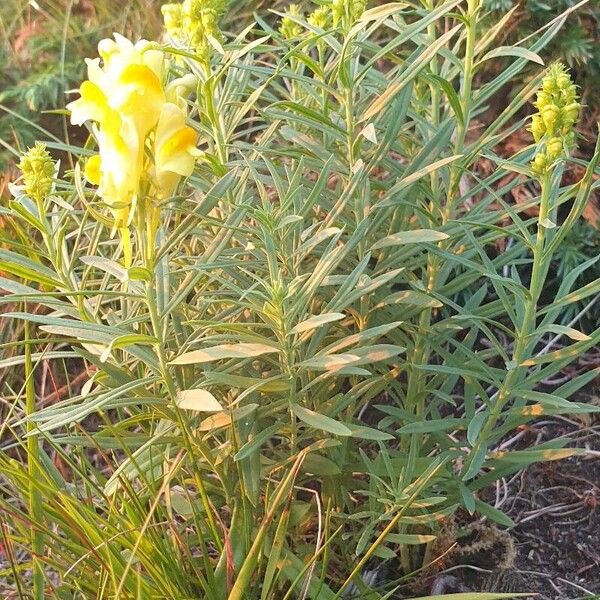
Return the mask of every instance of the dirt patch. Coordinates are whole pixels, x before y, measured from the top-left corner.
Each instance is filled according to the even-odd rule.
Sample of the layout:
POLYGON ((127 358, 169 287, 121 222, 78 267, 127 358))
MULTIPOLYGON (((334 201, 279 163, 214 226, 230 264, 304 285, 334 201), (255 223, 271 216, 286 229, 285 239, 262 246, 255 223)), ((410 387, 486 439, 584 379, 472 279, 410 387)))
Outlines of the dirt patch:
POLYGON ((600 423, 589 418, 583 423, 561 418, 545 421, 533 426, 530 433, 540 442, 564 436, 568 436, 586 453, 560 461, 533 465, 488 491, 486 499, 512 518, 517 525, 510 531, 516 551, 513 567, 505 571, 491 570, 489 562, 492 557, 487 554, 481 560, 463 561, 439 575, 436 583, 446 576, 442 592, 447 593, 460 591, 533 592, 537 600, 600 599, 600 423))
POLYGON ((517 547, 517 569, 526 574, 532 583, 530 590, 542 595, 537 598, 578 598, 600 593, 600 480, 600 458, 596 457, 572 458, 560 462, 533 466, 522 474, 509 513, 519 525, 512 531, 517 547))

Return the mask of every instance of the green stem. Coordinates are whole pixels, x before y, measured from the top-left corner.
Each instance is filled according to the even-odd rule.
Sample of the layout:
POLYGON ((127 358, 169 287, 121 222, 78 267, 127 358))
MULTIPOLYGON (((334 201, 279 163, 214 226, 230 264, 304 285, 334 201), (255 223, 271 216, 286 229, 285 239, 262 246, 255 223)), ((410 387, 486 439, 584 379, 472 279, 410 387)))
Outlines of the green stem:
POLYGON ((484 424, 466 461, 463 472, 467 473, 473 461, 480 453, 495 427, 504 407, 510 399, 513 388, 519 381, 526 368, 522 366, 522 361, 526 358, 531 341, 531 334, 535 331, 538 303, 543 287, 550 257, 544 255, 546 240, 546 222, 550 209, 550 197, 552 186, 551 173, 547 172, 540 178, 541 192, 536 242, 533 251, 533 260, 531 277, 529 289, 529 296, 525 298, 525 306, 521 326, 516 333, 514 348, 512 358, 512 365, 495 397, 489 417, 484 424))
MULTIPOLYGON (((430 352, 428 340, 430 335, 432 312, 432 308, 426 308, 421 313, 419 320, 412 360, 413 367, 409 373, 406 397, 407 406, 414 414, 417 420, 422 420, 425 415, 425 402, 424 377, 418 366, 428 363, 430 352)), ((476 17, 480 0, 469 0, 467 10, 467 31, 465 49, 464 67, 460 98, 463 120, 459 122, 454 147, 454 154, 463 154, 472 106, 472 85, 475 47, 477 34, 476 17)), ((440 226, 444 227, 454 215, 463 165, 456 163, 451 172, 450 183, 445 204, 442 209, 440 226)), ((403 437, 402 448, 405 452, 409 446, 409 455, 404 483, 408 484, 413 475, 415 462, 422 444, 422 433, 415 433, 408 439, 403 437)), ((426 277, 426 288, 428 292, 435 291, 440 285, 440 273, 442 262, 438 256, 432 254, 428 258, 426 277)), ((432 94, 432 115, 439 114, 440 95, 432 94)), ((444 247, 445 243, 441 241, 440 246, 444 247)), ((435 28, 430 33, 435 34, 435 28)))
POLYGON ((207 96, 207 107, 215 141, 216 151, 222 170, 221 175, 226 174, 226 166, 228 162, 228 153, 227 146, 222 119, 216 108, 216 97, 214 81, 211 79, 209 82, 209 93, 207 96))
MULTIPOLYGON (((178 424, 182 434, 184 445, 189 457, 193 459, 195 454, 191 442, 191 436, 183 415, 177 404, 177 387, 169 369, 165 351, 166 343, 160 318, 157 307, 156 295, 154 286, 156 279, 154 274, 146 287, 146 301, 154 337, 158 340, 156 346, 162 378, 167 390, 168 395, 175 412, 178 424)), ((213 514, 212 507, 202 479, 198 474, 197 470, 194 470, 194 479, 206 514, 206 518, 214 541, 218 549, 222 550, 223 544, 219 530, 213 514)), ((147 247, 149 251, 146 267, 151 273, 155 273, 155 257, 156 243, 153 235, 151 240, 147 240, 147 247)))
MULTIPOLYGON (((40 530, 43 519, 42 497, 36 483, 40 480, 39 465, 39 441, 37 436, 33 434, 36 426, 33 421, 27 420, 27 432, 29 436, 27 440, 28 466, 28 472, 30 480, 29 510, 32 524, 31 529, 31 547, 33 571, 33 600, 44 600, 44 575, 41 558, 44 553, 44 545, 43 536, 40 530)), ((26 417, 31 417, 35 412, 35 386, 31 351, 29 322, 25 321, 24 335, 25 339, 26 412, 26 417)))

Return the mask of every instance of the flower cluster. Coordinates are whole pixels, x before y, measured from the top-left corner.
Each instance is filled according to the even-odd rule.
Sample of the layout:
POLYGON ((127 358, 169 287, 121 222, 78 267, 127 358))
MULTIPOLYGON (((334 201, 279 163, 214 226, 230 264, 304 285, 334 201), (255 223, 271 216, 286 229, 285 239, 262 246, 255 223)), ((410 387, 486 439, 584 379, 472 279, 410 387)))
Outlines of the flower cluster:
POLYGON ((279 31, 285 39, 291 39, 301 36, 304 30, 302 26, 295 21, 292 17, 303 17, 304 15, 297 4, 290 4, 287 10, 287 14, 282 20, 279 29, 279 31))
POLYGON ((308 17, 308 21, 312 26, 318 27, 322 29, 326 29, 328 25, 330 16, 330 9, 326 6, 322 6, 315 9, 308 17))
MULTIPOLYGON (((306 19, 309 24, 313 26, 325 29, 332 23, 333 27, 341 27, 347 31, 361 16, 366 8, 367 0, 331 0, 331 2, 321 5, 308 15, 306 19)), ((300 8, 297 4, 290 4, 287 10, 287 14, 282 19, 279 30, 283 37, 287 39, 297 38, 304 33, 302 26, 290 17, 302 17, 304 16, 300 8)))
POLYGON ((226 8, 226 2, 222 0, 185 0, 181 3, 168 3, 161 7, 166 31, 170 38, 194 49, 200 58, 206 60, 210 57, 211 39, 220 40, 222 36, 217 21, 226 8))
POLYGON ((366 8, 367 0, 333 0, 331 7, 334 27, 342 26, 344 27, 351 26, 356 20, 360 18, 366 8))
POLYGON ((574 126, 578 119, 581 107, 578 101, 576 87, 572 82, 568 72, 562 64, 556 63, 550 67, 549 71, 542 81, 542 88, 538 93, 535 106, 539 111, 532 116, 531 131, 536 143, 544 142, 544 149, 537 153, 532 163, 532 168, 535 174, 540 175, 548 171, 551 167, 565 152, 574 146, 575 140, 574 126))
POLYGON ((113 212, 116 227, 126 227, 130 222, 135 204, 140 196, 150 194, 157 198, 166 198, 172 194, 181 177, 192 174, 196 154, 196 132, 186 124, 185 102, 178 97, 190 82, 178 79, 166 88, 163 83, 165 67, 163 53, 144 40, 135 44, 115 33, 115 40, 109 39, 102 40, 98 47, 100 58, 87 59, 88 79, 79 87, 80 98, 66 106, 71 112, 71 123, 79 125, 92 121, 92 129, 100 152, 88 159, 85 170, 86 178, 93 184, 99 186, 98 193, 113 212))
POLYGON ((28 196, 39 202, 51 192, 53 179, 55 172, 55 164, 43 143, 36 142, 35 146, 22 155, 18 168, 22 171, 25 192, 28 196))

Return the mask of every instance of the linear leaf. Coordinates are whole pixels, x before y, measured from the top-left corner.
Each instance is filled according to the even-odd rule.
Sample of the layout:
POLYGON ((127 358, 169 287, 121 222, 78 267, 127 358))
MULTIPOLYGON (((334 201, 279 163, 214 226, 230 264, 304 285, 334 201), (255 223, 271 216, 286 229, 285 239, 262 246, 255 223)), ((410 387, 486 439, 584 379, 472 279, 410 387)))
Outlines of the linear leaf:
POLYGON ((352 436, 352 431, 343 424, 327 416, 315 412, 309 409, 303 407, 294 402, 291 406, 293 412, 297 418, 311 427, 331 433, 335 435, 346 436, 352 436))
POLYGON ((447 239, 449 236, 445 233, 432 230, 420 229, 418 230, 406 231, 393 234, 375 243, 372 247, 373 250, 391 246, 420 243, 425 243, 436 242, 447 239))
POLYGON ((194 389, 183 390, 178 393, 177 400, 177 404, 180 408, 203 412, 215 412, 222 411, 223 407, 209 391, 199 388, 194 389))
POLYGON ((238 343, 234 344, 225 344, 212 347, 201 350, 192 351, 181 355, 169 363, 177 365, 200 364, 220 360, 234 358, 253 358, 264 354, 279 352, 279 349, 269 345, 257 343, 238 343))

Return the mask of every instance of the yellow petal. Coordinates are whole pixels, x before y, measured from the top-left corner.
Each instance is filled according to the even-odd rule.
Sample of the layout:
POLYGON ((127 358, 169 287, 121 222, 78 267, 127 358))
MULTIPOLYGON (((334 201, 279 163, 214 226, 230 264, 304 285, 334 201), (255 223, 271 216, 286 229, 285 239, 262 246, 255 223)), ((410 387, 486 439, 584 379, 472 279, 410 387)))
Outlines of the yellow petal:
POLYGON ((166 90, 167 101, 178 105, 183 109, 185 105, 185 100, 181 104, 179 100, 183 100, 198 86, 198 78, 192 74, 188 74, 170 82, 167 87, 166 90))
POLYGON ((140 130, 140 135, 144 135, 157 124, 161 108, 164 103, 165 97, 161 81, 151 69, 145 65, 131 64, 124 69, 119 78, 114 96, 110 99, 116 109, 134 117, 140 130))
POLYGON ((85 177, 91 184, 96 185, 100 185, 101 181, 101 159, 100 155, 94 155, 87 160, 85 167, 85 177))
POLYGON ((162 170, 171 171, 185 176, 189 175, 193 171, 194 157, 191 150, 194 149, 197 137, 196 132, 191 128, 186 126, 174 133, 171 137, 167 139, 159 150, 159 164, 162 170))
POLYGON ((159 195, 166 197, 171 196, 181 177, 192 174, 195 162, 197 134, 193 129, 185 124, 185 113, 174 103, 165 103, 162 109, 155 135, 155 179, 159 195))
POLYGON ((80 88, 80 98, 68 104, 66 108, 71 111, 71 123, 75 125, 81 125, 88 120, 103 121, 109 108, 106 97, 102 91, 96 84, 89 81, 84 81, 80 88))

